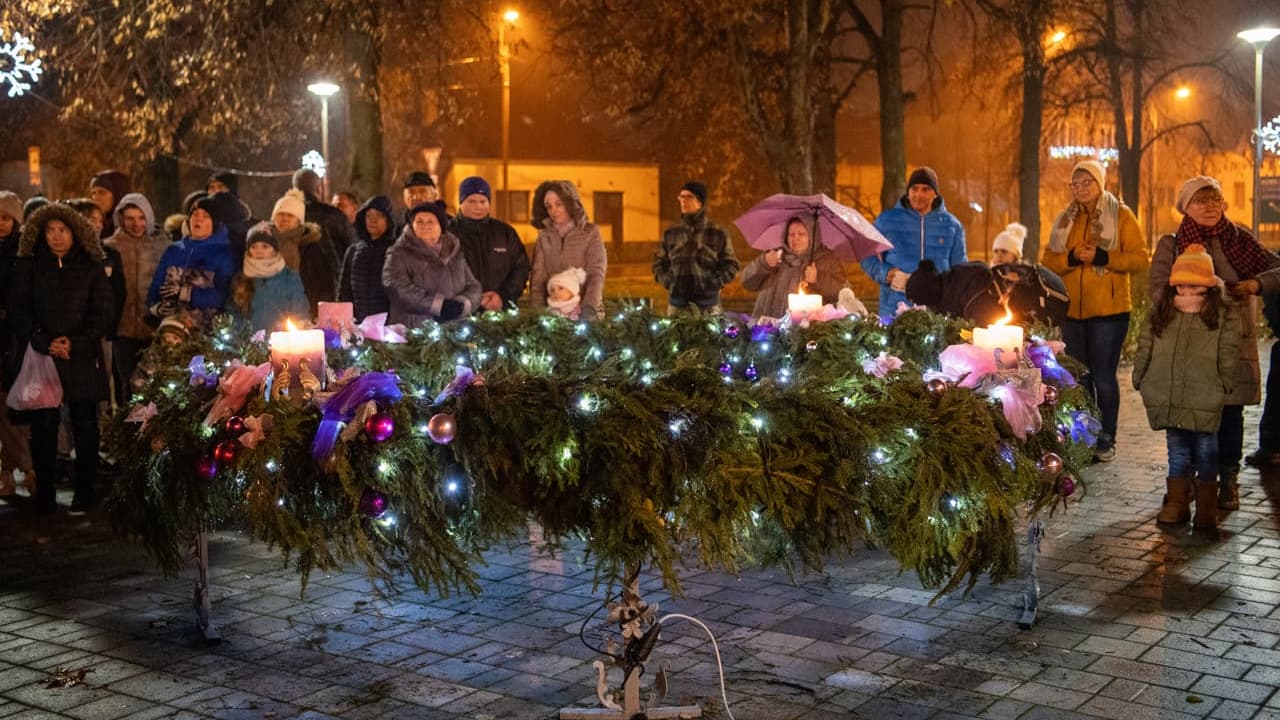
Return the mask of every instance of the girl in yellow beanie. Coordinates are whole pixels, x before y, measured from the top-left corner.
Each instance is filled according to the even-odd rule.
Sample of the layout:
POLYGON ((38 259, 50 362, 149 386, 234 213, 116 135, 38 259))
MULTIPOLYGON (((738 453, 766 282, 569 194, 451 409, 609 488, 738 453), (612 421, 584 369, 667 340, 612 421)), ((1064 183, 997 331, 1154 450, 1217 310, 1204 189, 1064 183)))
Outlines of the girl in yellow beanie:
POLYGON ((1225 402, 1235 383, 1235 371, 1240 349, 1240 320, 1235 306, 1224 299, 1221 281, 1215 276, 1213 259, 1202 244, 1191 244, 1174 261, 1167 285, 1143 327, 1133 373, 1133 387, 1141 392, 1152 429, 1166 431, 1168 454, 1168 473, 1165 496, 1156 522, 1167 525, 1184 525, 1191 517, 1190 503, 1195 502, 1194 528, 1210 532, 1217 528, 1218 457, 1217 434, 1225 402))

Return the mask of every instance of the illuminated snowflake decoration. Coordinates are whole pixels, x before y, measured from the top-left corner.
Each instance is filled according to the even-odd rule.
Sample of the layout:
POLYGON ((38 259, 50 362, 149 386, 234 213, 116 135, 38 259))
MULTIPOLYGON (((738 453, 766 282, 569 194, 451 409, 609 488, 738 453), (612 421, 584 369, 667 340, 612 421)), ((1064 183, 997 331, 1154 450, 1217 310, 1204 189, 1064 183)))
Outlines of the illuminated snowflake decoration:
POLYGON ((43 70, 40 59, 28 56, 35 48, 31 41, 21 34, 15 34, 14 39, 0 44, 0 87, 8 85, 8 97, 19 97, 31 88, 31 83, 38 81, 43 70))
POLYGON ((1277 116, 1261 128, 1261 141, 1265 150, 1273 154, 1280 155, 1280 116, 1277 116))
POLYGON ((320 152, 313 150, 306 153, 301 160, 301 164, 304 169, 308 169, 314 171, 318 177, 323 178, 325 177, 327 166, 326 160, 320 152))

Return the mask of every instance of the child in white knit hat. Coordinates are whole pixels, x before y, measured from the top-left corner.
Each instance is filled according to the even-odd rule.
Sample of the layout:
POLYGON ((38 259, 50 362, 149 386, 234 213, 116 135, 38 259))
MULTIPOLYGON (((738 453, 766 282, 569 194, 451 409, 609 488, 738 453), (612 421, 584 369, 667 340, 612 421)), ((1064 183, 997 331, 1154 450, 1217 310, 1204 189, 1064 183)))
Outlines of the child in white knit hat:
POLYGON ((1027 234, 1027 227, 1017 222, 1008 224, 1005 229, 997 235, 993 242, 991 257, 991 266, 1022 262, 1022 258, 1024 241, 1027 234))
POLYGON ((547 285, 548 305, 552 312, 575 321, 579 318, 581 309, 581 290, 586 278, 586 273, 583 268, 571 267, 550 277, 547 285))

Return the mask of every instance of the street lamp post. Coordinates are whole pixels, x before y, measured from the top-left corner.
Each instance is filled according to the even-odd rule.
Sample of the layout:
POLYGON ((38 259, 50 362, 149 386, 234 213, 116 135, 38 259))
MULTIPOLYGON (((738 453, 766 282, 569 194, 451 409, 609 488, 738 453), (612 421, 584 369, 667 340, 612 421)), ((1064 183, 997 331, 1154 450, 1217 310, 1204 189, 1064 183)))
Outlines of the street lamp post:
POLYGON ((501 182, 502 202, 498 209, 499 217, 505 221, 510 219, 509 166, 510 92, 511 81, 510 74, 510 51, 506 39, 507 25, 513 25, 519 18, 519 12, 513 9, 507 9, 502 15, 498 24, 499 63, 502 87, 501 128, 502 180, 501 182))
MULTIPOLYGON (((1158 182, 1159 108, 1153 103, 1150 114, 1152 126, 1152 135, 1149 166, 1150 177, 1148 183, 1148 203, 1147 218, 1145 224, 1147 228, 1147 242, 1148 250, 1152 250, 1154 237, 1157 232, 1156 223, 1156 186, 1158 182)), ((1174 91, 1173 96, 1179 100, 1185 100, 1191 96, 1192 92, 1189 86, 1183 84, 1174 91)))
MULTIPOLYGON (((312 93, 320 97, 322 104, 321 128, 322 132, 322 145, 321 152, 323 156, 326 168, 332 168, 332 163, 329 153, 328 130, 328 98, 339 91, 339 86, 329 82, 317 82, 309 85, 307 89, 312 93)), ((322 179, 323 189, 322 194, 324 198, 329 198, 328 185, 328 171, 322 179)))
POLYGON ((1256 239, 1261 240, 1260 231, 1261 197, 1259 192, 1262 157, 1262 72, 1264 49, 1270 41, 1280 34, 1280 29, 1269 27, 1258 27, 1239 32, 1237 36, 1252 45, 1255 51, 1255 72, 1254 76, 1255 92, 1255 124, 1254 128, 1255 150, 1253 166, 1253 231, 1256 239))

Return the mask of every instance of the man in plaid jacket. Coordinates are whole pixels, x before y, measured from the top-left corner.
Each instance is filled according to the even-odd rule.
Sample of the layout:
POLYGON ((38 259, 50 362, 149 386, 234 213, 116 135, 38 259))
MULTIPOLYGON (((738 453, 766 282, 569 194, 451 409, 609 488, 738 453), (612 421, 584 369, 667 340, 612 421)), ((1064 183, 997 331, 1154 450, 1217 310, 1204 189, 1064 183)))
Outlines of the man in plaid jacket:
POLYGON ((704 312, 720 313, 720 292, 736 275, 740 266, 727 233, 706 218, 707 188, 702 182, 691 181, 684 184, 678 195, 681 211, 681 222, 665 230, 660 247, 654 257, 653 270, 655 280, 669 291, 668 315, 673 315, 681 311, 697 308, 704 312))

